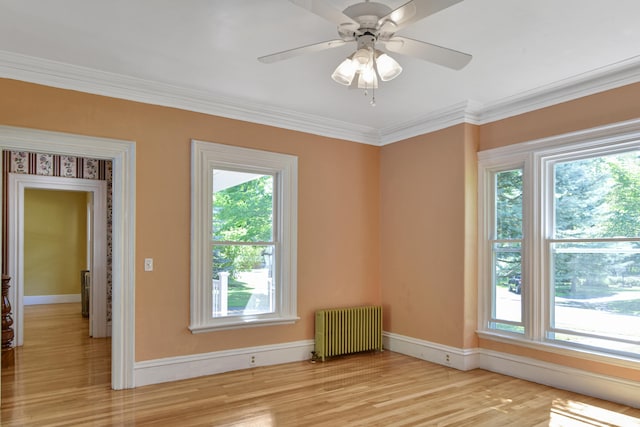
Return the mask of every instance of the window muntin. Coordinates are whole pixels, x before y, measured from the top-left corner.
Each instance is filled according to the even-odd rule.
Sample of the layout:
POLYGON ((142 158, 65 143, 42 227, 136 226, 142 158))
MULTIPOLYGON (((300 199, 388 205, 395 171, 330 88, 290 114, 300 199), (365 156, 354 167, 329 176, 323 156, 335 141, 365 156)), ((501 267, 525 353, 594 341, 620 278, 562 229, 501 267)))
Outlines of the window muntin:
MULTIPOLYGON (((585 357, 599 359, 604 354, 640 359, 640 283, 635 284, 640 276, 640 190, 640 121, 522 144, 479 152, 479 221, 482 238, 479 243, 479 333, 487 338, 522 341, 552 352, 582 349, 585 357), (514 244, 511 238, 517 235, 496 231, 501 229, 496 217, 496 210, 504 209, 496 183, 501 173, 512 170, 519 164, 523 165, 522 253, 522 334, 514 334, 512 322, 500 318, 510 317, 496 310, 495 294, 496 284, 507 276, 498 274, 495 254, 514 244), (603 295, 601 289, 584 286, 588 281, 606 284, 608 294, 603 295), (568 299, 573 279, 578 292, 568 299), (579 321, 588 317, 590 322, 579 321)), ((517 220, 519 216, 512 214, 512 220, 517 220)))
POLYGON ((192 218, 191 319, 189 328, 193 333, 254 326, 294 323, 298 319, 296 311, 297 209, 297 157, 276 153, 192 140, 192 218))

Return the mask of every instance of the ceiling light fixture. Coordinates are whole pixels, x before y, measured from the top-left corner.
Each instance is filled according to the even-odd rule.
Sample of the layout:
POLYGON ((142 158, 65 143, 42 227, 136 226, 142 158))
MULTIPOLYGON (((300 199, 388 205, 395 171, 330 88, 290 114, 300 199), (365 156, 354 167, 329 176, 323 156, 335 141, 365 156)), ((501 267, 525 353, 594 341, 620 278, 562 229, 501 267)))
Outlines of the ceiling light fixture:
POLYGON ((402 67, 388 54, 376 49, 376 43, 387 51, 413 57, 456 70, 464 68, 472 59, 471 55, 455 50, 433 44, 396 35, 397 32, 418 21, 440 11, 463 1, 464 0, 409 0, 395 10, 384 4, 368 0, 353 4, 340 11, 332 5, 333 0, 288 0, 293 3, 322 18, 337 25, 339 38, 286 50, 260 57, 259 61, 268 64, 288 59, 303 54, 336 48, 351 42, 358 43, 355 52, 340 63, 331 76, 335 82, 353 88, 362 88, 367 96, 370 89, 372 93, 371 105, 375 107, 375 93, 380 81, 386 82, 395 79, 402 71, 402 67))
POLYGON ((385 81, 389 81, 395 78, 402 72, 402 68, 397 61, 387 54, 374 48, 377 37, 372 33, 366 32, 357 39, 358 47, 357 51, 340 63, 331 76, 334 81, 342 85, 356 87, 359 89, 363 89, 366 97, 369 90, 372 90, 372 96, 371 105, 375 107, 375 89, 378 88, 379 80, 385 81))

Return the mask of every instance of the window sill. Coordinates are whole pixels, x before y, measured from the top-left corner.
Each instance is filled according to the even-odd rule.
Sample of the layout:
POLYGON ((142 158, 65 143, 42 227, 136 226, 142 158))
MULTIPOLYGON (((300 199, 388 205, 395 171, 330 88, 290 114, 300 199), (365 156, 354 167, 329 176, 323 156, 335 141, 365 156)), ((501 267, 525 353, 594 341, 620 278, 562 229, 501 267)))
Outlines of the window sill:
POLYGON ((272 326, 288 324, 292 324, 299 320, 300 318, 296 316, 285 316, 287 317, 269 318, 237 318, 217 319, 213 322, 208 324, 190 325, 189 328, 192 334, 211 332, 227 330, 248 328, 266 326, 272 326))
POLYGON ((596 362, 605 363, 609 365, 626 368, 640 369, 640 358, 635 358, 627 357, 602 351, 590 350, 560 345, 555 343, 529 340, 523 337, 518 337, 508 334, 491 331, 475 331, 480 338, 492 341, 528 348, 534 350, 596 362))

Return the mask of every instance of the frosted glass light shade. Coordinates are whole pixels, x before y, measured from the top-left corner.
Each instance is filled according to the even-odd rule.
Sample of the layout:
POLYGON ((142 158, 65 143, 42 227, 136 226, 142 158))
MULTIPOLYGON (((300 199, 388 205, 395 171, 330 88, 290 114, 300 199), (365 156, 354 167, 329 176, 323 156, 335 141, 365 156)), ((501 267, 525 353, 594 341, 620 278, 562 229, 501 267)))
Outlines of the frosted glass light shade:
POLYGON ((378 78, 376 73, 373 68, 369 68, 364 71, 359 73, 358 80, 358 89, 378 89, 378 78))
POLYGON ((389 81, 395 78, 402 72, 402 68, 397 61, 388 55, 384 53, 381 54, 376 57, 376 65, 378 73, 382 81, 389 81))
POLYGON ((352 82, 356 73, 356 66, 353 61, 349 58, 347 58, 336 68, 331 77, 334 81, 340 84, 344 85, 349 86, 352 82))
POLYGON ((362 48, 357 50, 353 56, 353 61, 356 67, 357 71, 362 72, 368 67, 372 67, 372 59, 373 55, 371 50, 367 48, 362 48))

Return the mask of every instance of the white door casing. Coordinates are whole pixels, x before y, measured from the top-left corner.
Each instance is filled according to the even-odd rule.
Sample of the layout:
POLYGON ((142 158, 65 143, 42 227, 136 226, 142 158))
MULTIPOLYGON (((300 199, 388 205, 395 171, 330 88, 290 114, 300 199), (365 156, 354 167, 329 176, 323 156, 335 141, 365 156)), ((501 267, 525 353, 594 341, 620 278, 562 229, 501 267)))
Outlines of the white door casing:
POLYGON ((5 126, 0 126, 0 150, 34 152, 112 160, 113 168, 113 183, 112 187, 113 205, 112 222, 113 228, 112 245, 113 249, 112 276, 112 389, 134 388, 134 384, 135 304, 135 148, 135 142, 5 126))

